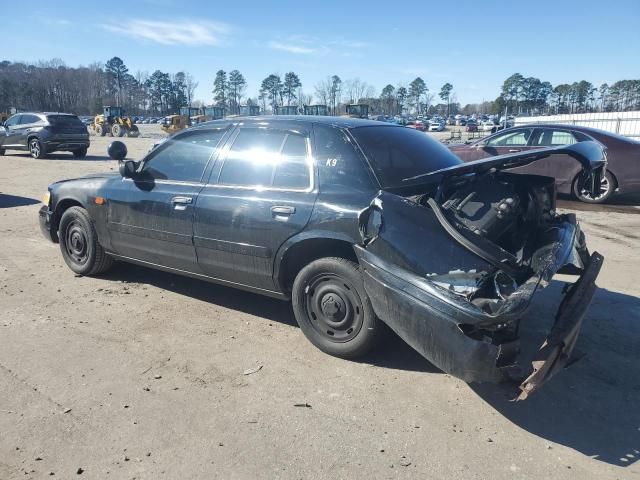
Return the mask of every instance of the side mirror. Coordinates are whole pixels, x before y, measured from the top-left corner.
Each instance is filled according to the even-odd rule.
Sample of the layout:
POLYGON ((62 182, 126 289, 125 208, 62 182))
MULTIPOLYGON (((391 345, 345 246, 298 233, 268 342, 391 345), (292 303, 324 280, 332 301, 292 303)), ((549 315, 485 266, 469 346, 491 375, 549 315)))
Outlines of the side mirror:
POLYGON ((112 159, 120 161, 124 160, 127 154, 127 150, 126 146, 123 142, 117 141, 112 141, 109 146, 107 150, 108 154, 112 159))
POLYGON ((131 160, 124 161, 119 161, 119 169, 120 175, 124 178, 134 178, 137 174, 137 165, 135 161, 131 160))

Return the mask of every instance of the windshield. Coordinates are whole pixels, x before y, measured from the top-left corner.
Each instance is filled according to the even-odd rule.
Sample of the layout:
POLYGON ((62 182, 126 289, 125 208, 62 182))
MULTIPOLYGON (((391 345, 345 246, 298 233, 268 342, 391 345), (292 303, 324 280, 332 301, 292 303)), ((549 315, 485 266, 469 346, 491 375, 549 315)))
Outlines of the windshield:
POLYGON ((360 127, 351 129, 351 133, 365 154, 380 183, 383 188, 403 187, 424 182, 425 178, 411 179, 411 178, 440 169, 460 164, 462 161, 445 147, 425 133, 412 129, 387 125, 360 127))
POLYGON ((82 123, 78 117, 74 115, 47 115, 47 119, 52 125, 61 126, 77 126, 78 124, 82 125, 82 123))

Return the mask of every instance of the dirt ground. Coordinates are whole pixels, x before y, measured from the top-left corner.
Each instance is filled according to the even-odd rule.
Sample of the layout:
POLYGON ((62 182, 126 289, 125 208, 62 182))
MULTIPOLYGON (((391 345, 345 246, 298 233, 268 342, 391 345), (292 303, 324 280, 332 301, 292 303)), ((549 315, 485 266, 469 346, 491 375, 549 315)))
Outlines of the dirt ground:
MULTIPOLYGON (((510 403, 510 386, 468 385, 437 370, 395 336, 362 361, 345 361, 322 354, 301 335, 288 303, 122 263, 101 278, 76 277, 64 264, 58 246, 43 240, 36 220, 40 201, 51 181, 117 168, 105 155, 108 138, 94 138, 88 157, 80 162, 63 153, 40 161, 15 152, 0 159, 0 478, 189 479, 459 478, 464 479, 640 479, 640 301, 640 208, 628 204, 597 208, 564 201, 563 208, 576 209, 591 247, 606 257, 596 294, 577 348, 586 355, 526 402, 510 403)), ((551 323, 563 283, 557 280, 538 296, 523 328, 540 340, 551 323)), ((132 159, 141 159, 155 138, 125 139, 132 159)))

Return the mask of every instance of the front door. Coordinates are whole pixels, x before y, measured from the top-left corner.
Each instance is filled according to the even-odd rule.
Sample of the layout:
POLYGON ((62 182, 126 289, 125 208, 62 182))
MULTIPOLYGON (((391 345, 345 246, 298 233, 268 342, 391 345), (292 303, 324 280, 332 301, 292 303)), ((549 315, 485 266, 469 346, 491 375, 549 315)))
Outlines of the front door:
POLYGON ((214 168, 209 182, 198 197, 194 227, 194 241, 200 267, 208 275, 223 280, 268 290, 274 290, 273 273, 274 257, 278 249, 288 238, 302 230, 308 221, 312 211, 316 193, 309 132, 297 124, 289 130, 280 124, 278 130, 267 126, 240 126, 214 168))
POLYGON ((533 128, 517 128, 506 130, 491 136, 479 145, 479 153, 476 159, 520 152, 533 149, 530 143, 532 136, 533 128))
POLYGON ((14 115, 8 119, 5 123, 5 137, 3 143, 3 147, 14 147, 18 145, 18 139, 20 135, 20 120, 23 115, 14 115))
POLYGON ((218 142, 224 137, 225 128, 187 132, 170 140, 158 147, 144 160, 141 171, 135 179, 124 179, 120 182, 115 182, 109 193, 108 227, 113 251, 119 255, 167 267, 194 272, 198 271, 193 238, 193 226, 194 210, 199 194, 203 187, 203 178, 210 161, 214 156, 218 142))

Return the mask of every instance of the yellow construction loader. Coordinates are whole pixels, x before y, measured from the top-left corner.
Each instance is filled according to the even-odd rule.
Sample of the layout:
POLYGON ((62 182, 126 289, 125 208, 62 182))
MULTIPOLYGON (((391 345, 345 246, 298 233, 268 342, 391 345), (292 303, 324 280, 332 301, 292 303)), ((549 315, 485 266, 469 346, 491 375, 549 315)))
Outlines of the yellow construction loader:
POLYGON ((180 114, 168 115, 162 120, 161 129, 165 132, 171 135, 203 120, 200 119, 200 109, 193 107, 180 107, 180 114))
POLYGON ((125 136, 132 137, 138 137, 140 134, 138 127, 134 124, 132 118, 124 116, 124 111, 121 107, 109 106, 103 106, 103 114, 97 114, 93 122, 88 129, 97 135, 102 136, 110 135, 114 137, 121 137, 125 136))

